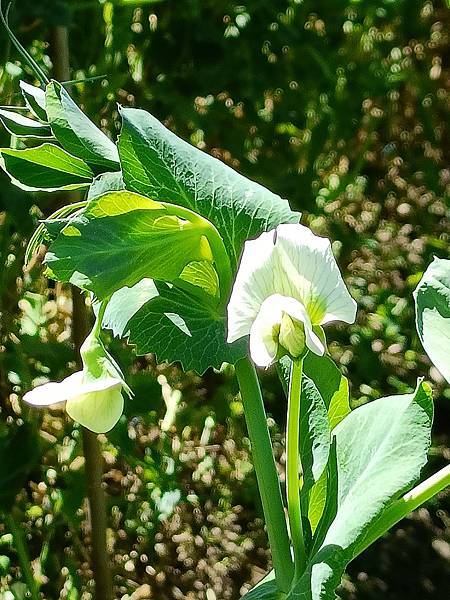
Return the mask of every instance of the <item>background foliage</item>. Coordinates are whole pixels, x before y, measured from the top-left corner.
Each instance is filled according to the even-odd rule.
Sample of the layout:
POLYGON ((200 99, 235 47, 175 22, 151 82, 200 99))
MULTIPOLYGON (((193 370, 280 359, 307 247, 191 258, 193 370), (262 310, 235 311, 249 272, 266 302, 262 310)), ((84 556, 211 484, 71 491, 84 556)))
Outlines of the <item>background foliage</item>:
MULTIPOLYGON (((358 322, 350 329, 328 329, 332 355, 350 379, 354 406, 383 395, 412 390, 417 376, 424 375, 434 383, 437 413, 431 471, 449 460, 450 391, 423 352, 414 328, 412 291, 433 255, 449 258, 449 114, 450 74, 448 66, 450 13, 443 0, 378 0, 371 2, 343 0, 249 0, 245 4, 221 0, 123 0, 107 1, 23 0, 12 10, 12 27, 41 66, 51 74, 62 26, 68 28, 73 79, 104 75, 102 79, 75 85, 71 93, 91 117, 114 137, 118 127, 117 104, 146 108, 184 138, 288 199, 317 233, 330 235, 348 284, 359 305, 358 322)), ((103 441, 109 509, 109 541, 117 598, 236 599, 267 570, 268 557, 240 401, 232 373, 183 374, 177 366, 156 365, 152 356, 137 359, 119 343, 112 343, 136 396, 117 427, 103 441)), ((0 500, 4 516, 0 522, 0 593, 6 599, 23 597, 23 577, 11 536, 9 514, 21 525, 46 598, 90 598, 90 575, 85 548, 89 543, 79 431, 59 413, 35 414, 20 404, 21 394, 42 378, 61 378, 75 365, 71 336, 71 299, 65 286, 49 287, 38 266, 22 271, 24 247, 38 219, 68 200, 65 196, 21 194, 2 174, 0 190, 0 392, 0 500)), ((425 600, 445 597, 450 585, 450 494, 446 492, 406 520, 351 565, 339 595, 346 600, 399 599, 425 600)), ((20 104, 18 79, 35 80, 0 31, 0 85, 2 104, 20 104)), ((273 372, 262 375, 277 453, 282 471, 285 400, 273 372)), ((10 145, 8 133, 0 131, 1 145, 10 145)))

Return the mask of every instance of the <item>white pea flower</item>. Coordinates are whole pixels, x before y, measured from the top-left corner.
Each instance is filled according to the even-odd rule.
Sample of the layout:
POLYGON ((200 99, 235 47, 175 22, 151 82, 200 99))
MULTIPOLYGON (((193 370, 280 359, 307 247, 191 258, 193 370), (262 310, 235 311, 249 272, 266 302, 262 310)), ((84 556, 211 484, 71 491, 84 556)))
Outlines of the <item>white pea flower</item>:
POLYGON ((101 340, 92 332, 86 339, 81 348, 81 354, 83 365, 83 370, 75 373, 58 383, 51 382, 38 386, 24 395, 23 400, 31 405, 39 407, 45 407, 65 402, 65 410, 72 419, 95 433, 104 433, 112 429, 122 415, 124 404, 122 390, 131 396, 131 391, 125 382, 119 368, 104 347, 101 340))
POLYGON ((294 358, 302 356, 307 349, 318 355, 323 355, 325 351, 320 326, 336 319, 353 324, 356 314, 356 303, 347 290, 332 252, 330 241, 315 235, 306 227, 299 224, 285 224, 272 231, 262 233, 257 239, 246 242, 228 306, 228 343, 250 334, 250 353, 253 360, 258 366, 267 367, 286 352, 294 358))

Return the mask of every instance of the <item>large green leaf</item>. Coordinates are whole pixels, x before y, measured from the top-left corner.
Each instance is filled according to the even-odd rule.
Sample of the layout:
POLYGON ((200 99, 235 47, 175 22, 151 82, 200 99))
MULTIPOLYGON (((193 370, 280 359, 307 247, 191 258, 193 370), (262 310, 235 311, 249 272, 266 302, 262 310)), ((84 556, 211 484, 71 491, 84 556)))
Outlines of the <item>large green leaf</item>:
POLYGON ((450 384, 450 260, 435 258, 424 274, 414 293, 416 305, 416 323, 419 336, 428 355, 433 363, 450 384))
POLYGON ((51 191, 75 189, 89 186, 93 178, 93 174, 89 166, 82 160, 69 154, 64 150, 55 145, 46 143, 40 146, 21 150, 11 149, 0 149, 0 165, 9 176, 14 184, 27 191, 51 191))
POLYGON ((185 209, 181 213, 175 205, 161 203, 132 192, 120 191, 107 193, 90 201, 86 209, 71 219, 51 245, 45 260, 53 276, 62 281, 69 281, 75 285, 93 291, 98 298, 106 298, 124 286, 132 286, 144 278, 152 278, 166 281, 185 280, 183 273, 186 266, 195 261, 213 262, 214 258, 207 237, 212 226, 203 218, 185 209))
POLYGON ((53 138, 52 132, 49 126, 38 121, 29 118, 19 113, 9 110, 0 109, 0 119, 7 131, 13 135, 25 138, 53 138))
POLYGON ((48 119, 55 136, 65 150, 82 159, 100 172, 107 170, 117 171, 120 167, 117 147, 80 109, 65 90, 59 83, 52 81, 47 87, 45 96, 48 119))
POLYGON ((291 211, 287 202, 258 184, 247 179, 223 163, 182 140, 166 128, 150 114, 142 110, 122 108, 122 128, 118 144, 124 180, 126 188, 141 193, 154 199, 186 207, 202 215, 215 225, 226 245, 232 267, 236 266, 245 240, 256 236, 263 231, 276 227, 279 223, 298 222, 299 215, 291 211))
POLYGON ((111 329, 116 336, 122 337, 127 336, 135 346, 138 354, 155 353, 158 361, 180 362, 184 370, 194 370, 201 374, 210 366, 220 368, 223 362, 235 363, 247 354, 246 343, 243 339, 231 345, 226 343, 226 320, 224 315, 217 314, 213 307, 206 304, 194 296, 169 284, 147 280, 142 281, 130 289, 124 288, 113 295, 107 307, 102 326, 111 329))
POLYGON ((313 540, 313 551, 305 574, 288 596, 289 600, 329 600, 335 597, 334 591, 339 584, 344 568, 355 556, 361 540, 368 536, 389 503, 408 489, 418 478, 427 458, 427 452, 430 444, 433 413, 431 390, 420 382, 414 393, 378 399, 351 412, 334 430, 335 453, 330 454, 330 464, 333 474, 328 483, 328 503, 334 510, 326 510, 313 540))

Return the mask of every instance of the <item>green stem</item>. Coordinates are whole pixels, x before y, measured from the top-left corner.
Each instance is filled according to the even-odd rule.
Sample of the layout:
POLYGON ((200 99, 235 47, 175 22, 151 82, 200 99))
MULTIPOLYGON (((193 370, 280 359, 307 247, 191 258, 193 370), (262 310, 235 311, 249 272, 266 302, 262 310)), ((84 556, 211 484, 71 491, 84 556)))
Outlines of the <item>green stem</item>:
POLYGON ((99 309, 96 318, 94 326, 92 333, 95 337, 99 337, 102 329, 102 324, 104 316, 109 300, 109 298, 108 298, 101 301, 99 309))
POLYGON ((40 595, 37 583, 34 577, 23 534, 21 526, 16 520, 14 514, 14 507, 11 512, 6 517, 7 525, 10 530, 14 540, 14 545, 19 561, 22 574, 31 595, 32 600, 40 600, 40 595))
POLYGON ((297 359, 292 362, 288 400, 288 408, 286 442, 287 449, 286 470, 287 495, 290 530, 294 554, 294 582, 298 581, 305 569, 306 559, 300 500, 300 483, 302 475, 302 468, 299 447, 300 421, 301 395, 301 388, 303 364, 303 359, 297 359))
POLYGON ((387 531, 413 511, 450 485, 450 465, 448 465, 404 495, 404 496, 390 505, 384 512, 379 522, 375 526, 371 528, 370 534, 357 546, 353 554, 353 558, 360 554, 387 531))
POLYGON ((236 365, 236 374, 238 379, 252 451, 253 461, 259 488, 276 578, 279 587, 282 592, 287 592, 290 588, 292 579, 293 569, 289 540, 281 493, 280 485, 267 424, 267 420, 260 388, 255 368, 248 358, 243 358, 236 365))

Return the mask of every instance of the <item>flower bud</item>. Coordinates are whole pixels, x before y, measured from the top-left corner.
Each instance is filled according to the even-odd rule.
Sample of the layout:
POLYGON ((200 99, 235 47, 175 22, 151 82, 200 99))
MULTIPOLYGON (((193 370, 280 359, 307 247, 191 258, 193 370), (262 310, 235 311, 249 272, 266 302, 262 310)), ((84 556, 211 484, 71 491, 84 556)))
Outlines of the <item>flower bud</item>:
POLYGON ((306 344, 306 338, 305 334, 304 323, 293 318, 288 313, 283 313, 279 334, 279 344, 289 353, 292 358, 297 358, 303 355, 307 349, 306 344))

